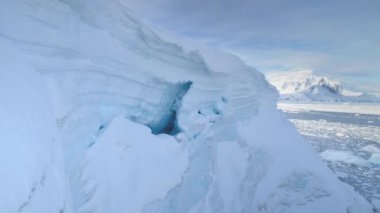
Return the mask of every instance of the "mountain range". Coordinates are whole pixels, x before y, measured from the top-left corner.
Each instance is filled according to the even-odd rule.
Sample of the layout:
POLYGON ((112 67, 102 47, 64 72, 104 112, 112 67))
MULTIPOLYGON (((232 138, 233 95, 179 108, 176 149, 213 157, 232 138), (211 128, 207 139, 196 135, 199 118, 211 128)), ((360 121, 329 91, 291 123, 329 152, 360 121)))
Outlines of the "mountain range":
POLYGON ((307 71, 290 72, 278 73, 270 73, 266 75, 267 80, 276 87, 280 94, 279 100, 284 101, 317 101, 340 102, 376 102, 380 101, 380 98, 374 95, 368 93, 362 92, 356 92, 349 90, 344 87, 340 81, 332 80, 327 77, 323 76, 316 75, 311 71, 307 70, 307 71))

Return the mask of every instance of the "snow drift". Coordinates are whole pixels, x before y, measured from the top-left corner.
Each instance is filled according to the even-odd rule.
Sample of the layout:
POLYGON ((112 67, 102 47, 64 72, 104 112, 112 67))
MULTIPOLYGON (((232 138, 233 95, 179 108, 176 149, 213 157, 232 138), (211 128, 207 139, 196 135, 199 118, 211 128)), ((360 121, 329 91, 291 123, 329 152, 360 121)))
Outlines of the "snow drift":
POLYGON ((212 54, 206 51, 185 51, 181 46, 166 42, 133 17, 132 13, 116 1, 84 0, 2 0, 0 9, 1 87, 1 160, 0 211, 5 212, 234 212, 372 212, 372 207, 350 187, 337 180, 275 106, 277 94, 260 73, 242 63, 239 59, 224 53, 212 54), (221 57, 228 66, 220 66, 215 56, 221 57))

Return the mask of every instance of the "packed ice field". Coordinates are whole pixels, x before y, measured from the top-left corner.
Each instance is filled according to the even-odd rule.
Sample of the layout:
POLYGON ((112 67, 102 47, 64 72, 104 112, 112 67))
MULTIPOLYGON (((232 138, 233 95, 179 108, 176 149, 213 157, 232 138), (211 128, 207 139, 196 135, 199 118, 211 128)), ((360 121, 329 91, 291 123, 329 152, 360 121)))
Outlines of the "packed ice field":
POLYGON ((380 205, 380 104, 348 103, 283 103, 278 103, 278 108, 282 109, 301 134, 307 139, 320 156, 341 180, 351 185, 361 194, 378 208, 380 205))

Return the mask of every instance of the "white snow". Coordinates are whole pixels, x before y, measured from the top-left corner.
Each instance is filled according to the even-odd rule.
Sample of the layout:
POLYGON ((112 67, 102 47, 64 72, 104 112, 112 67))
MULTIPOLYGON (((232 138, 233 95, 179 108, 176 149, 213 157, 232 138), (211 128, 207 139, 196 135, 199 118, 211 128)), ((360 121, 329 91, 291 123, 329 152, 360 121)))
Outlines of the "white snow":
POLYGON ((349 209, 358 209, 362 212, 371 212, 371 205, 351 188, 339 181, 323 163, 276 106, 277 93, 266 81, 262 74, 240 61, 237 57, 207 49, 195 50, 187 43, 185 49, 178 44, 166 42, 138 20, 116 0, 105 1, 97 0, 4 0, 0 9, 0 81, 1 115, 0 192, 0 211, 9 212, 157 212, 345 212, 349 209))
POLYGON ((311 70, 302 70, 304 71, 288 72, 275 72, 266 74, 266 77, 271 84, 275 86, 281 95, 279 100, 286 101, 297 101, 306 102, 310 101, 339 102, 379 102, 380 98, 373 95, 361 92, 357 92, 351 91, 343 87, 340 81, 332 80, 324 76, 315 75, 311 70))
MULTIPOLYGON (((309 89, 313 86, 318 84, 321 80, 321 79, 326 77, 314 75, 312 71, 310 70, 301 70, 303 71, 292 72, 270 73, 266 74, 266 77, 270 83, 276 87, 279 90, 280 94, 291 94, 297 92, 305 91, 309 89)), ((334 84, 339 85, 339 82, 335 81, 328 80, 332 85, 334 84)))
POLYGON ((142 212, 145 204, 165 197, 166 193, 180 183, 182 175, 187 167, 188 162, 186 150, 181 149, 181 144, 174 140, 174 138, 167 135, 153 135, 147 127, 143 125, 135 123, 122 117, 116 117, 99 137, 97 142, 87 154, 86 159, 88 165, 83 174, 88 178, 86 188, 94 190, 91 199, 82 209, 92 211, 93 206, 100 212, 142 212))
POLYGON ((0 154, 0 212, 36 212, 36 210, 43 212, 57 212, 65 208, 65 200, 67 188, 64 172, 62 141, 59 137, 55 122, 50 106, 49 100, 42 76, 37 73, 27 64, 23 62, 24 56, 9 42, 0 37, 0 45, 2 49, 7 51, 0 51, 0 95, 1 99, 0 110, 0 139, 1 143, 0 154))

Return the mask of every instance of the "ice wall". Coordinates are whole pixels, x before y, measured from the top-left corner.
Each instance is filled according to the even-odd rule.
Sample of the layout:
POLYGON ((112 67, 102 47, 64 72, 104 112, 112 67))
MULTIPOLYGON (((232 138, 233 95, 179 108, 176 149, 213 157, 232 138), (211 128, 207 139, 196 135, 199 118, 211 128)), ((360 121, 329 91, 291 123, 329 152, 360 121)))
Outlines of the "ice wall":
MULTIPOLYGON (((17 49, 23 57, 13 56, 12 60, 27 64, 35 75, 43 76, 47 87, 36 94, 46 94, 50 100, 41 107, 39 113, 52 111, 49 127, 58 129, 60 137, 49 145, 40 144, 42 148, 55 147, 63 154, 53 166, 64 166, 64 172, 57 173, 53 182, 62 189, 55 191, 59 196, 53 198, 56 207, 64 205, 65 212, 103 212, 107 209, 112 212, 134 211, 151 212, 322 212, 354 212, 356 208, 363 212, 370 212, 371 208, 367 202, 351 189, 339 182, 275 107, 276 92, 266 81, 262 74, 246 65, 233 56, 223 53, 213 54, 184 50, 181 46, 163 41, 153 32, 134 18, 131 12, 116 1, 86 0, 3 0, 0 9, 0 37, 13 45, 10 49, 17 49), (151 185, 154 180, 161 186, 157 191, 143 186, 151 185), (60 184, 68 178, 68 185, 60 184), (151 134, 144 126, 150 127, 151 134)), ((41 197, 29 200, 35 207, 25 212, 42 212, 46 206, 41 197)), ((36 165, 42 165, 46 161, 38 158, 40 151, 32 150, 36 165)), ((22 72, 18 77, 27 83, 31 80, 22 72)), ((12 139, 12 144, 21 144, 28 139, 12 139)), ((24 203, 18 196, 12 201, 20 206, 24 203)), ((5 129, 17 130, 23 126, 4 126, 5 129)), ((33 187, 22 186, 23 191, 33 191, 33 187)), ((39 177, 27 174, 26 179, 31 180, 39 177)), ((31 92, 25 90, 20 93, 27 97, 31 92)), ((44 154, 53 155, 51 150, 42 150, 44 154)), ((5 203, 3 208, 18 210, 5 203)), ((46 191, 43 196, 51 196, 53 191, 46 191)), ((4 190, 0 190, 1 196, 5 196, 4 190)), ((19 170, 24 167, 15 165, 19 170)))
POLYGON ((0 55, 0 138, 0 212, 58 212, 64 210, 70 203, 68 186, 64 169, 64 158, 61 139, 58 132, 44 81, 41 75, 33 70, 28 64, 24 63, 24 55, 10 42, 0 37, 0 44, 1 48, 0 55))

